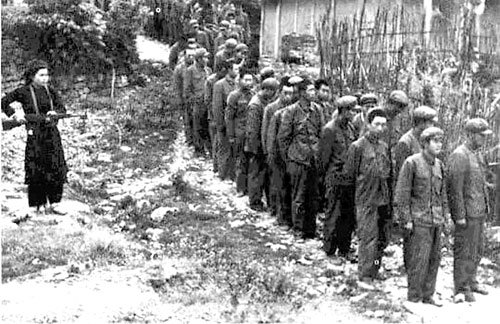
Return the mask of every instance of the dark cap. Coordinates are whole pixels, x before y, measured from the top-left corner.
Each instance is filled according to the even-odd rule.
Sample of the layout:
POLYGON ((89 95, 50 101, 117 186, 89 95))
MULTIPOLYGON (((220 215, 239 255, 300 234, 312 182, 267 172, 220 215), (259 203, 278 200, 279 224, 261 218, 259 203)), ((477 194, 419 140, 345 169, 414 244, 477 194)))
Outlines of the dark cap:
POLYGON ((444 131, 441 129, 437 127, 428 127, 421 133, 420 138, 420 139, 422 142, 436 137, 440 137, 444 136, 444 131))
POLYGON ((243 43, 239 43, 236 47, 236 51, 240 52, 241 51, 247 50, 248 52, 248 48, 249 49, 247 45, 243 43))
POLYGON ((263 90, 264 89, 276 90, 279 88, 279 84, 278 80, 273 77, 268 77, 270 78, 267 78, 263 81, 261 86, 263 90))
POLYGON ((388 99, 389 103, 396 104, 400 106, 406 106, 409 104, 409 100, 407 96, 404 91, 399 90, 395 90, 391 92, 388 99))
POLYGON ((343 96, 338 99, 337 100, 337 104, 338 108, 343 109, 351 109, 355 107, 357 103, 357 97, 349 95, 345 95, 347 96, 343 96))
POLYGON ((230 38, 226 40, 224 44, 225 46, 225 48, 234 49, 238 44, 237 40, 233 38, 230 38))
POLYGON ((371 123, 376 116, 387 118, 387 115, 384 109, 380 107, 372 107, 374 108, 370 108, 367 113, 367 119, 368 123, 371 123))
POLYGON ((418 106, 413 112, 413 119, 430 120, 436 118, 437 114, 436 110, 430 107, 426 106, 418 106))
POLYGON ((480 133, 484 135, 487 135, 492 134, 492 130, 490 129, 488 124, 487 121, 482 118, 475 118, 468 120, 465 125, 465 130, 471 133, 480 133))
POLYGON ((261 80, 264 80, 270 77, 274 77, 275 73, 275 70, 271 67, 263 67, 265 68, 261 69, 259 74, 261 78, 261 80))
POLYGON ((378 97, 373 93, 369 93, 361 96, 359 100, 360 101, 359 103, 360 105, 375 104, 375 106, 378 102, 378 97))
POLYGON ((189 21, 189 25, 191 26, 198 25, 199 27, 199 24, 197 20, 196 19, 192 19, 189 21))

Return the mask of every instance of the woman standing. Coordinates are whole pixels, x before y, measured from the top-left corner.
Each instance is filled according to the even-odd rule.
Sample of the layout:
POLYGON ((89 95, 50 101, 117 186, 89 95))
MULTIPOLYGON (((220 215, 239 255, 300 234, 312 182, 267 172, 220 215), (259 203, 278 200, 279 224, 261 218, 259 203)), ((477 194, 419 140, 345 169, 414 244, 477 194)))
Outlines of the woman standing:
POLYGON ((40 213, 40 207, 44 205, 46 213, 52 213, 61 215, 65 214, 54 205, 61 201, 63 190, 63 185, 66 180, 67 168, 60 136, 57 126, 57 120, 55 116, 59 113, 66 113, 65 108, 56 92, 48 85, 49 79, 48 66, 45 61, 35 60, 30 62, 24 75, 25 85, 7 94, 1 101, 2 110, 8 117, 16 113, 9 105, 16 101, 21 103, 26 117, 27 142, 25 153, 25 182, 28 186, 28 202, 30 207, 36 207, 36 212, 40 213), (48 199, 49 207, 45 206, 48 199))

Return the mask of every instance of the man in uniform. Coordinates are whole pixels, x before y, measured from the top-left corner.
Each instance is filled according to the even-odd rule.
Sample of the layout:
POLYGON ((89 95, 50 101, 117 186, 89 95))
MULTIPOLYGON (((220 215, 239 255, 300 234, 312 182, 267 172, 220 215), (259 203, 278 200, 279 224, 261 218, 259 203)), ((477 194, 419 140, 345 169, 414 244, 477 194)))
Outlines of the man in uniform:
POLYGON ((487 291, 480 287, 476 278, 477 270, 483 251, 484 225, 489 206, 488 204, 487 183, 485 178, 486 166, 483 158, 478 150, 485 144, 486 136, 492 133, 486 121, 481 118, 474 118, 467 121, 465 129, 467 137, 465 143, 456 148, 449 157, 446 180, 449 206, 452 219, 455 223, 454 244, 453 250, 454 254, 454 279, 455 301, 460 302, 464 300, 468 302, 475 301, 474 292, 487 295, 487 291))
POLYGON ((324 122, 321 108, 314 101, 316 94, 314 86, 309 80, 298 77, 293 77, 288 81, 295 86, 294 90, 298 95, 298 101, 285 109, 278 135, 278 141, 281 157, 287 164, 287 171, 290 181, 292 193, 292 214, 293 228, 300 233, 303 238, 314 238, 316 230, 316 216, 318 209, 318 185, 317 162, 318 144, 324 122))
MULTIPOLYGON (((429 127, 434 126, 437 120, 437 112, 432 108, 425 106, 420 106, 413 111, 413 128, 411 129, 400 138, 394 149, 394 178, 396 180, 404 161, 410 156, 421 152, 421 146, 419 138, 423 131, 429 127)), ((407 249, 408 237, 403 234, 403 256, 405 269, 407 264, 407 249)), ((396 182, 392 183, 395 187, 396 182)), ((401 220, 396 218, 397 222, 401 220)))
POLYGON ((378 96, 373 93, 368 93, 360 96, 359 100, 359 104, 361 107, 361 111, 353 119, 353 124, 357 132, 357 136, 359 137, 363 135, 365 131, 365 124, 367 111, 372 108, 377 106, 378 102, 378 96))
MULTIPOLYGON (((280 172, 274 172, 276 167, 274 161, 270 162, 267 149, 268 148, 269 128, 272 118, 275 112, 284 107, 290 105, 293 97, 293 87, 288 84, 289 76, 285 76, 281 79, 279 95, 277 99, 265 107, 263 117, 261 132, 261 138, 264 154, 268 163, 267 174, 269 181, 269 187, 271 214, 276 215, 278 211, 278 207, 277 205, 279 192, 276 183, 281 181, 281 179, 276 179, 277 176, 280 176, 280 172)), ((275 129, 274 134, 271 135, 275 141, 277 129, 275 129)))
POLYGON ((184 126, 184 130, 187 144, 192 146, 193 142, 193 126, 192 111, 188 109, 185 102, 184 85, 184 81, 186 72, 188 67, 190 67, 194 60, 194 49, 187 49, 185 52, 184 58, 175 68, 173 74, 173 82, 175 95, 175 99, 176 105, 179 109, 183 111, 184 126))
POLYGON ((193 19, 189 21, 189 25, 188 34, 190 37, 195 38, 196 42, 203 48, 204 48, 208 51, 211 51, 211 45, 209 39, 209 37, 207 33, 201 30, 198 21, 195 19, 193 19))
POLYGON ((204 48, 196 49, 194 56, 195 62, 187 70, 185 75, 184 90, 185 99, 187 104, 187 109, 192 109, 193 115, 193 139, 195 151, 198 154, 203 155, 206 151, 210 151, 209 142, 210 141, 208 127, 208 107, 204 103, 204 89, 207 78, 211 75, 211 69, 207 65, 209 52, 204 48))
POLYGON ((327 255, 334 255, 338 248, 339 256, 348 257, 351 241, 351 237, 355 227, 354 187, 346 180, 343 172, 349 147, 356 139, 355 129, 351 122, 356 112, 355 107, 357 107, 357 98, 353 96, 343 96, 337 100, 338 117, 328 122, 323 129, 319 143, 319 167, 321 171, 322 179, 324 179, 326 192, 325 194, 326 206, 323 235, 323 249, 327 255))
POLYGON ((230 93, 227 100, 227 107, 225 116, 228 136, 230 145, 232 145, 236 160, 236 168, 235 172, 236 178, 236 190, 242 195, 247 193, 248 159, 244 147, 246 135, 246 122, 248 106, 250 101, 254 94, 253 88, 254 84, 254 76, 248 71, 240 70, 239 87, 230 93))
POLYGON ((217 136, 215 119, 213 111, 213 104, 212 106, 213 98, 213 91, 215 83, 223 78, 226 74, 227 69, 225 68, 218 72, 210 75, 207 79, 204 90, 204 96, 205 104, 208 108, 208 112, 209 132, 211 148, 211 155, 213 166, 213 171, 218 173, 218 164, 217 153, 216 151, 218 147, 217 142, 217 136))
POLYGON ((360 280, 369 281, 376 279, 383 279, 378 272, 381 264, 385 242, 389 228, 386 224, 390 221, 389 204, 389 186, 388 181, 390 169, 390 161, 388 155, 387 144, 381 140, 382 135, 387 123, 386 113, 383 109, 376 107, 368 111, 367 118, 367 129, 365 134, 359 139, 352 143, 348 150, 345 171, 348 183, 355 186, 355 196, 356 214, 359 240, 358 257, 359 261, 358 268, 360 280))
POLYGON ((270 203, 269 190, 269 185, 266 181, 266 172, 267 167, 261 139, 261 135, 262 123, 264 111, 264 107, 268 105, 274 96, 279 86, 279 82, 274 78, 268 78, 262 82, 260 89, 252 98, 249 104, 247 116, 246 129, 246 135, 245 150, 249 155, 248 185, 249 203, 251 208, 258 211, 263 211, 262 193, 265 191, 268 208, 270 203))
POLYGON ((222 181, 228 178, 234 178, 234 161, 231 160, 231 149, 227 135, 225 119, 225 112, 227 105, 227 100, 229 93, 235 89, 235 79, 236 75, 233 66, 234 60, 229 60, 222 64, 221 69, 227 70, 225 76, 214 84, 212 104, 213 108, 213 116, 215 121, 217 137, 216 141, 217 146, 218 172, 219 177, 222 181))
POLYGON ((444 179, 444 170, 443 163, 437 158, 442 149, 443 131, 436 127, 429 127, 422 131, 419 136, 423 146, 422 152, 410 156, 404 161, 398 179, 395 194, 395 201, 396 213, 408 235, 405 251, 406 266, 408 277, 408 293, 407 297, 410 302, 421 302, 438 306, 443 305, 433 298, 441 255, 441 235, 445 221, 445 205, 446 197, 444 179))
POLYGON ((222 63, 230 59, 234 58, 236 46, 238 44, 236 40, 232 38, 230 38, 225 41, 224 45, 225 45, 224 49, 220 51, 215 55, 214 62, 214 71, 217 72, 221 67, 220 68, 221 64, 222 63))
POLYGON ((219 33, 215 39, 214 42, 214 49, 213 47, 214 53, 214 57, 217 52, 219 47, 225 43, 225 42, 229 37, 229 30, 230 24, 227 20, 222 20, 219 24, 219 33))
POLYGON ((332 119, 335 108, 332 103, 332 96, 330 87, 328 83, 325 79, 319 79, 315 81, 315 88, 317 92, 317 96, 318 102, 322 109, 326 123, 332 119))

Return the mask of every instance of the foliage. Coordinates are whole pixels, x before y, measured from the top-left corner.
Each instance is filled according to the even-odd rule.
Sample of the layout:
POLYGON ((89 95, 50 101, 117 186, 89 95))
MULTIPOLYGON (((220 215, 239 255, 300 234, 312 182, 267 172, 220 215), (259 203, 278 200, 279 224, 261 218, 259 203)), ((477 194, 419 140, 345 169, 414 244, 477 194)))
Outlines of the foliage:
POLYGON ((19 45, 25 52, 26 58, 40 58, 50 62, 53 75, 76 74, 95 74, 113 68, 130 70, 130 65, 138 61, 138 57, 135 45, 135 34, 139 26, 139 7, 123 0, 112 1, 109 12, 104 12, 86 0, 73 0, 69 1, 57 0, 49 1, 31 0, 28 14, 20 16, 3 14, 2 25, 5 35, 16 39, 19 45))

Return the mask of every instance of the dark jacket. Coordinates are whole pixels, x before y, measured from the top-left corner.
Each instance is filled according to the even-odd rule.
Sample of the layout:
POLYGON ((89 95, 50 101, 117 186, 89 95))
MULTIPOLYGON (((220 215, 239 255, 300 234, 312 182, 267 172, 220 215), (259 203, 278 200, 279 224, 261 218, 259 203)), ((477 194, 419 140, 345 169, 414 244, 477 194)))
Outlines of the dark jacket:
POLYGON ((350 146, 356 139, 354 126, 349 122, 343 122, 339 119, 331 120, 323 127, 319 144, 319 150, 318 154, 319 158, 319 169, 324 176, 328 175, 333 180, 332 184, 339 185, 347 185, 349 184, 345 177, 343 170, 347 157, 347 152, 350 146))
POLYGON ((301 164, 308 165, 315 165, 318 148, 319 139, 321 134, 321 130, 324 123, 323 116, 318 105, 314 103, 308 103, 301 100, 289 106, 284 114, 278 135, 279 146, 281 154, 283 160, 288 161, 292 161, 301 164))
POLYGON ((415 134, 415 130, 411 129, 402 136, 401 137, 396 145, 395 144, 394 151, 393 161, 394 165, 394 174, 395 178, 397 178, 404 161, 410 156, 421 152, 422 148, 420 142, 415 134))
POLYGON ((346 178, 350 184, 355 185, 355 200, 357 206, 364 206, 371 205, 380 206, 389 204, 389 192, 388 181, 390 170, 390 161, 388 155, 387 144, 380 140, 373 139, 369 134, 366 134, 351 144, 347 154, 347 161, 345 165, 345 172, 346 178))
POLYGON ((225 135, 226 133, 225 112, 227 104, 227 99, 230 92, 234 90, 235 86, 235 80, 228 77, 225 77, 214 84, 213 96, 212 100, 213 114, 217 131, 225 135))
POLYGON ((466 219, 484 218, 488 211, 488 198, 486 185, 485 172, 486 165, 483 158, 480 154, 472 152, 466 145, 459 145, 448 158, 446 181, 449 207, 452 219, 456 222, 457 220, 466 219))
POLYGON ((442 163, 439 159, 425 156, 424 153, 417 153, 407 158, 403 164, 398 179, 395 192, 396 215, 403 224, 412 221, 416 224, 422 226, 439 226, 445 223, 445 203, 446 199, 444 179, 444 167, 442 163))
POLYGON ((195 63, 188 67, 185 73, 183 85, 184 92, 184 96, 186 101, 202 101, 204 98, 204 92, 205 84, 207 79, 211 73, 211 69, 207 67, 201 68, 195 63))
POLYGON ((272 118, 275 112, 280 109, 283 108, 283 103, 280 97, 278 99, 272 102, 264 108, 264 111, 261 132, 261 139, 263 147, 264 153, 267 154, 267 143, 268 129, 272 118))
POLYGON ((277 110, 273 115, 270 121, 267 133, 266 145, 267 159, 269 164, 276 163, 283 163, 280 156, 279 147, 277 138, 282 119, 287 107, 284 107, 277 110))
POLYGON ((225 114, 225 118, 227 130, 228 138, 245 138, 246 134, 246 123, 248 107, 249 103, 251 99, 255 93, 250 89, 246 89, 238 88, 230 93, 227 100, 227 106, 225 114))
POLYGON ((261 134, 262 124, 264 112, 264 107, 270 102, 262 97, 262 93, 259 92, 253 96, 249 103, 247 115, 246 130, 246 134, 245 151, 258 155, 263 154, 264 150, 263 149, 261 138, 261 134))

